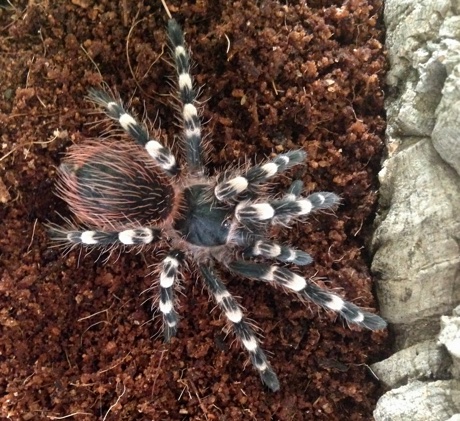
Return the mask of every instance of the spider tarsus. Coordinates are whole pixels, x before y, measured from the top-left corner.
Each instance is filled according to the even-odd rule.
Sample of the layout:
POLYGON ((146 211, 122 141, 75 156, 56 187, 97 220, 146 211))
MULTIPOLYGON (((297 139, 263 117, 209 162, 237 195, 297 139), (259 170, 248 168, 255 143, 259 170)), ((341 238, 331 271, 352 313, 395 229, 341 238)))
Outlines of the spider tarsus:
POLYGON ((306 199, 310 202, 312 207, 312 211, 329 209, 334 207, 338 205, 341 201, 339 196, 331 192, 316 192, 306 197, 306 199))
POLYGON ((167 28, 168 36, 173 46, 185 46, 185 41, 182 29, 181 27, 178 23, 174 18, 168 20, 167 28))
POLYGON ((344 301, 343 308, 339 313, 348 323, 355 324, 361 327, 374 331, 385 329, 387 326, 387 322, 379 316, 377 315, 363 310, 354 304, 349 302, 344 301))
POLYGON ((262 383, 266 385, 272 392, 276 392, 280 390, 280 384, 277 376, 273 370, 269 369, 259 373, 261 374, 260 375, 262 383))
POLYGON ((294 180, 289 188, 287 192, 287 196, 292 196, 292 200, 294 200, 301 195, 301 194, 303 190, 303 182, 300 180, 294 180))
POLYGON ((177 325, 173 326, 170 326, 166 323, 165 322, 164 329, 164 341, 165 343, 169 343, 173 337, 175 337, 177 334, 177 325))
POLYGON ((294 249, 287 247, 282 246, 281 249, 282 253, 277 259, 277 260, 288 263, 292 263, 300 266, 304 266, 309 265, 313 262, 313 258, 307 253, 301 250, 294 249))
POLYGON ((379 316, 375 314, 371 313, 365 312, 365 318, 361 325, 362 326, 368 329, 373 331, 382 330, 386 328, 387 326, 387 322, 379 316))

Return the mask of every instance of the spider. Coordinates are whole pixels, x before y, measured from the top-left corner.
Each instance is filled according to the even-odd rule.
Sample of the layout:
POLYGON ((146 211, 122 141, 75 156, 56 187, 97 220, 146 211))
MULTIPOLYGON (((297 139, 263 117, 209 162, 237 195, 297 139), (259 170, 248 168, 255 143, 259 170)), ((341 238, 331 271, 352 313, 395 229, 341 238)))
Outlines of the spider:
POLYGON ((237 338, 248 354, 263 383, 274 392, 280 389, 280 383, 250 323, 246 320, 241 307, 219 278, 217 265, 235 274, 267 282, 339 314, 348 322, 372 330, 384 329, 387 323, 381 318, 316 285, 313 281, 291 271, 285 264, 307 265, 313 261, 309 253, 269 240, 269 228, 274 225, 287 225, 316 211, 334 208, 339 204, 339 198, 335 193, 319 192, 302 197, 303 183, 296 179, 282 196, 277 198, 266 193, 265 184, 275 176, 305 161, 306 153, 299 149, 280 154, 260 165, 226 171, 214 178, 207 177, 204 164, 204 149, 200 119, 196 105, 197 97, 190 72, 190 60, 181 26, 173 19, 169 19, 167 30, 172 57, 177 71, 177 94, 180 104, 185 168, 181 169, 170 149, 151 137, 144 124, 139 123, 124 107, 121 101, 105 90, 90 90, 89 97, 136 142, 121 143, 113 139, 85 141, 71 147, 58 172, 57 194, 65 201, 82 226, 71 223, 66 227, 50 224, 51 239, 70 247, 79 245, 91 248, 136 247, 162 242, 169 247, 169 252, 159 265, 159 295, 158 306, 163 318, 164 338, 166 342, 176 335, 179 319, 176 309, 175 287, 184 261, 193 262, 218 306, 225 315, 237 338), (281 265, 267 264, 268 259, 279 261, 281 265))

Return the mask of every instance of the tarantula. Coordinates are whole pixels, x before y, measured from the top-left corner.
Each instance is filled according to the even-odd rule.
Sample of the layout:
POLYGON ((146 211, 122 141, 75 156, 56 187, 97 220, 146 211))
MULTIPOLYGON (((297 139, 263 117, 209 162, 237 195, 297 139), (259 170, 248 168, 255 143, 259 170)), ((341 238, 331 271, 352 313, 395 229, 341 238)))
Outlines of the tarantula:
POLYGON ((296 179, 282 197, 276 199, 264 192, 264 182, 306 160, 306 153, 299 149, 275 156, 272 160, 241 170, 229 170, 214 178, 206 177, 201 123, 196 105, 197 97, 190 72, 190 60, 181 27, 171 18, 167 31, 177 75, 186 166, 180 169, 172 152, 157 140, 151 138, 146 127, 126 111, 121 101, 104 90, 92 90, 88 96, 136 142, 120 143, 113 139, 88 141, 72 146, 59 170, 58 193, 84 227, 50 225, 51 238, 68 246, 82 245, 87 247, 142 246, 162 241, 171 249, 160 265, 159 286, 159 311, 163 314, 164 337, 167 342, 176 334, 179 319, 175 307, 175 286, 183 259, 193 263, 201 274, 207 288, 226 317, 236 336, 249 355, 264 384, 274 391, 280 389, 279 381, 259 343, 258 337, 243 315, 243 310, 217 275, 216 263, 236 274, 264 281, 294 292, 301 298, 338 313, 348 322, 373 330, 383 329, 387 324, 383 319, 348 302, 285 267, 266 263, 267 259, 302 266, 313 262, 309 253, 268 240, 270 225, 286 225, 315 211, 334 208, 339 202, 339 196, 329 192, 318 192, 302 197, 302 182, 296 179))

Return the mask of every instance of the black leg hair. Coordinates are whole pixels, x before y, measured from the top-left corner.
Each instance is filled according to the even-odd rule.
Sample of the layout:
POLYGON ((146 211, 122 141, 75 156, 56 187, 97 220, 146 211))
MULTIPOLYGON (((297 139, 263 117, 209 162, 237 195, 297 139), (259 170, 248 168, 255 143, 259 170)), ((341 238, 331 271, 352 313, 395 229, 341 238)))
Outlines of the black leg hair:
POLYGON ((354 304, 344 300, 339 296, 328 291, 324 290, 302 276, 298 275, 287 269, 272 265, 255 263, 242 261, 235 261, 228 265, 231 270, 246 277, 267 281, 286 288, 295 292, 322 307, 337 312, 348 322, 372 330, 377 330, 384 329, 387 324, 383 319, 376 315, 363 310, 354 304))
POLYGON ((110 118, 117 121, 126 133, 127 133, 138 143, 144 147, 148 153, 165 172, 170 175, 174 175, 178 173, 179 169, 174 156, 168 148, 162 145, 156 140, 150 138, 146 128, 124 109, 123 105, 120 100, 117 100, 105 91, 92 89, 89 93, 89 99, 104 108, 106 115, 110 118))
POLYGON ((174 284, 176 283, 178 274, 178 268, 182 257, 182 253, 176 250, 172 250, 163 261, 162 268, 160 274, 160 292, 159 309, 163 315, 164 337, 165 342, 169 342, 172 337, 176 335, 178 322, 178 315, 174 308, 174 303, 175 299, 174 295, 174 284))
POLYGON ((203 160, 203 150, 200 118, 198 115, 198 110, 194 104, 198 93, 194 90, 192 77, 190 73, 190 61, 188 52, 185 43, 183 32, 179 24, 174 19, 168 20, 168 35, 171 47, 171 51, 176 67, 178 78, 178 91, 180 99, 182 103, 182 114, 184 129, 184 140, 188 170, 192 173, 204 173, 203 160))
POLYGON ((225 180, 217 184, 214 190, 215 197, 220 201, 227 201, 236 199, 238 195, 259 185, 274 176, 292 167, 305 161, 306 153, 301 150, 296 150, 278 155, 271 161, 259 166, 255 166, 249 169, 246 173, 227 180, 225 180))
POLYGON ((264 352, 259 346, 259 342, 254 332, 246 320, 244 319, 242 309, 234 298, 228 291, 224 284, 217 278, 214 275, 210 269, 204 266, 199 266, 208 289, 213 295, 216 302, 232 325, 237 338, 242 344, 249 354, 252 362, 254 366, 259 372, 262 382, 266 385, 273 391, 278 391, 280 387, 278 379, 275 373, 272 369, 264 352))
POLYGON ((72 227, 65 228, 52 223, 47 226, 51 241, 59 242, 64 245, 73 244, 80 244, 86 246, 94 246, 127 245, 143 245, 150 244, 161 239, 161 230, 147 227, 110 232, 97 230, 79 230, 72 227))
POLYGON ((340 203, 340 198, 336 194, 328 192, 318 192, 312 194, 305 198, 301 197, 294 200, 289 195, 281 200, 272 200, 265 202, 243 202, 237 205, 235 212, 237 219, 244 224, 256 224, 259 222, 271 222, 274 224, 281 223, 286 224, 293 218, 305 216, 315 211, 332 208, 340 203))

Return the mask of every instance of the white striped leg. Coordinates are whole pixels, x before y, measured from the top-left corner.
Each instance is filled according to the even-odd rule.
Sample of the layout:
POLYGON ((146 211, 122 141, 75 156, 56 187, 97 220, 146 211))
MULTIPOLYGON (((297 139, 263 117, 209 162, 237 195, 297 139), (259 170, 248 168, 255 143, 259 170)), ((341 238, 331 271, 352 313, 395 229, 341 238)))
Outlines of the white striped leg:
POLYGON ((131 115, 125 110, 121 101, 113 98, 107 91, 91 89, 88 98, 103 108, 104 108, 106 115, 110 118, 117 121, 124 131, 130 135, 136 142, 145 147, 146 151, 165 172, 170 175, 178 174, 179 169, 174 156, 170 150, 155 139, 151 139, 148 132, 145 127, 141 124, 131 115))
POLYGON ((232 325, 237 338, 242 344, 249 354, 252 362, 254 366, 259 372, 262 382, 266 385, 273 391, 277 391, 280 387, 278 379, 275 373, 272 369, 264 352, 259 346, 259 342, 254 332, 246 320, 244 319, 242 310, 238 303, 228 291, 224 284, 217 278, 214 275, 210 269, 204 266, 199 266, 208 289, 213 295, 216 302, 227 318, 232 325))
POLYGON ((311 256, 304 251, 281 245, 263 238, 248 231, 240 230, 235 233, 235 240, 238 245, 245 248, 243 252, 243 257, 250 257, 261 256, 268 259, 274 259, 286 263, 292 263, 300 266, 310 264, 313 260, 311 256))
POLYGON ((74 229, 74 227, 61 227, 56 224, 48 224, 47 227, 49 231, 51 241, 59 242, 64 245, 80 244, 86 246, 94 246, 125 245, 141 245, 153 243, 161 238, 161 231, 153 228, 146 228, 129 229, 121 231, 82 230, 74 229))
POLYGON ((230 179, 218 183, 214 190, 215 197, 220 201, 228 201, 234 199, 240 194, 266 181, 272 177, 306 160, 306 153, 301 150, 295 150, 287 153, 278 155, 271 161, 259 166, 254 166, 245 173, 230 179))
POLYGON ((168 35, 171 47, 171 53, 174 60, 178 78, 178 91, 179 97, 182 103, 182 114, 184 129, 184 139, 187 163, 189 171, 195 173, 204 171, 203 162, 203 152, 201 128, 201 124, 197 109, 195 105, 197 94, 193 87, 193 81, 190 72, 190 58, 185 43, 183 32, 178 23, 174 19, 168 20, 168 35))
POLYGON ((243 202, 238 205, 235 210, 235 214, 238 220, 244 224, 256 224, 260 222, 285 223, 293 218, 305 216, 315 211, 332 208, 340 203, 340 198, 336 194, 328 192, 318 192, 312 194, 305 198, 301 197, 293 200, 289 197, 278 200, 274 200, 266 202, 243 202))
POLYGON ((261 256, 267 258, 275 259, 282 262, 295 264, 300 266, 311 264, 313 260, 311 256, 304 251, 281 245, 271 241, 265 240, 258 240, 244 251, 247 256, 261 256))
POLYGON ((354 304, 344 300, 339 296, 323 289, 311 282, 287 269, 272 265, 255 263, 242 261, 236 261, 229 264, 229 269, 246 277, 267 281, 289 289, 297 293, 318 305, 324 308, 335 311, 343 317, 346 321, 371 330, 377 330, 384 329, 387 324, 381 317, 363 310, 354 304))
POLYGON ((171 338, 176 335, 178 322, 178 315, 174 308, 174 303, 175 299, 174 295, 174 285, 177 281, 178 269, 180 262, 181 253, 173 249, 163 261, 162 268, 160 274, 160 292, 159 309, 163 315, 164 337, 165 342, 169 342, 171 338))

